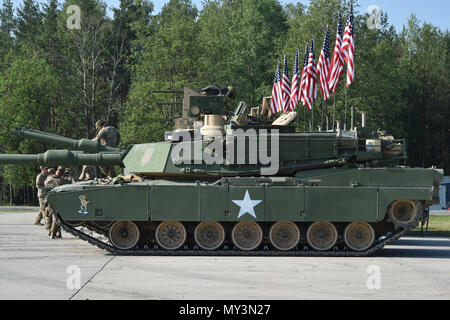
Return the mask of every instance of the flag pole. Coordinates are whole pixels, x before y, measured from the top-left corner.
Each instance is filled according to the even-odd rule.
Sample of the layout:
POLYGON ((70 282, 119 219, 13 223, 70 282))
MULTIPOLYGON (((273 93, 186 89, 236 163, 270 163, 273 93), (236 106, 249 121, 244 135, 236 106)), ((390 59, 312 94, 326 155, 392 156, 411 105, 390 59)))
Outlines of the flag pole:
POLYGON ((324 126, 324 110, 325 102, 323 99, 322 101, 321 108, 322 106, 321 115, 321 130, 323 130, 324 126))
POLYGON ((334 130, 335 129, 336 129, 335 125, 336 127, 336 91, 334 94, 334 100, 333 115, 333 132, 334 130))
POLYGON ((347 130, 347 110, 348 94, 348 87, 346 84, 345 89, 345 96, 346 94, 345 101, 345 115, 344 120, 345 118, 344 123, 344 131, 347 130))
POLYGON ((306 113, 306 109, 304 106, 304 131, 307 132, 307 126, 306 128, 307 118, 306 113))
POLYGON ((336 93, 334 93, 334 100, 333 115, 333 121, 332 128, 334 132, 335 129, 336 113, 336 93))

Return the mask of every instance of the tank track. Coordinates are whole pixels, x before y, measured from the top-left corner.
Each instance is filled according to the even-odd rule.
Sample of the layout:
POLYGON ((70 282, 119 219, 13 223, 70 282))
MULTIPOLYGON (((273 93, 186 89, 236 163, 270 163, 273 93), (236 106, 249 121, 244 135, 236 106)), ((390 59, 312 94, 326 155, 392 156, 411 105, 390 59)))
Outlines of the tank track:
POLYGON ((375 241, 371 247, 365 251, 358 252, 352 251, 346 247, 340 250, 336 247, 331 251, 317 251, 306 246, 301 249, 296 249, 288 251, 282 251, 271 249, 269 244, 263 244, 264 250, 244 251, 239 250, 233 246, 230 248, 225 245, 220 249, 211 251, 204 250, 191 246, 186 245, 181 249, 172 251, 159 248, 157 245, 151 247, 147 245, 139 244, 134 248, 129 250, 116 249, 105 235, 105 231, 99 228, 95 228, 97 233, 104 234, 95 238, 92 224, 87 227, 81 227, 77 229, 68 225, 57 215, 56 220, 63 230, 82 240, 86 241, 91 244, 114 255, 123 256, 267 256, 290 257, 365 257, 371 255, 380 250, 385 246, 397 240, 409 232, 413 227, 399 230, 394 233, 388 233, 385 238, 375 241))

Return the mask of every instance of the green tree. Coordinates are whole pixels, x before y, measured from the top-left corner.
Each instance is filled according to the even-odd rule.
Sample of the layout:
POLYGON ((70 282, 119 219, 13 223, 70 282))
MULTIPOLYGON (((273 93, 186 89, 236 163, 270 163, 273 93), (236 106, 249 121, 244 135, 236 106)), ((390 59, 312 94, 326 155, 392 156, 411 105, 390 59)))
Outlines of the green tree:
POLYGON ((196 20, 197 16, 197 10, 189 0, 171 0, 163 8, 160 14, 154 17, 152 24, 144 30, 139 30, 141 37, 135 43, 141 49, 134 55, 137 62, 133 79, 134 81, 129 96, 129 100, 121 122, 121 131, 122 139, 125 144, 161 140, 164 129, 159 129, 165 123, 180 113, 180 108, 171 104, 161 105, 156 102, 173 102, 177 101, 176 97, 171 97, 155 94, 151 91, 160 90, 179 90, 186 86, 196 85, 197 79, 197 63, 199 55, 197 38, 198 28, 196 20))
POLYGON ((43 14, 38 3, 33 0, 24 0, 23 5, 19 7, 18 12, 17 25, 17 29, 15 30, 16 44, 24 51, 28 51, 31 56, 39 47, 39 40, 41 36, 43 29, 42 30, 43 24, 42 17, 43 19, 43 14))
POLYGON ((239 0, 233 1, 219 0, 205 2, 205 8, 199 16, 199 39, 201 51, 199 71, 201 79, 205 82, 220 82, 226 85, 234 85, 238 90, 240 100, 244 100, 253 105, 261 102, 261 98, 265 95, 273 82, 274 67, 278 58, 277 53, 284 42, 286 31, 287 33, 286 16, 278 0, 239 0))
MULTIPOLYGON (((0 76, 0 118, 2 119, 0 129, 0 140, 1 152, 12 153, 36 153, 44 151, 44 146, 25 139, 21 139, 11 136, 10 130, 17 127, 26 126, 30 126, 42 130, 46 130, 50 127, 49 120, 49 116, 52 105, 57 95, 56 91, 59 81, 58 75, 54 68, 48 64, 45 60, 36 55, 30 58, 24 57, 14 57, 10 66, 0 76)), ((35 178, 36 166, 5 166, 3 173, 7 182, 17 186, 29 185, 33 185, 33 179, 35 178)))
POLYGON ((121 0, 120 7, 114 10, 114 17, 112 29, 113 38, 108 49, 109 58, 107 67, 110 71, 108 75, 109 90, 108 99, 108 108, 106 116, 107 123, 117 125, 118 116, 124 109, 131 83, 131 69, 135 63, 133 57, 132 50, 134 50, 136 55, 140 48, 133 48, 133 44, 137 39, 137 34, 139 29, 148 28, 151 22, 151 13, 153 10, 153 5, 150 1, 121 0))
POLYGON ((46 56, 49 63, 56 67, 60 67, 63 61, 61 55, 62 55, 61 48, 62 44, 60 32, 60 28, 58 25, 58 16, 62 13, 58 8, 58 0, 48 0, 48 3, 43 5, 43 24, 42 28, 43 30, 42 35, 41 46, 43 51, 46 56))
POLYGON ((64 59, 67 66, 66 79, 73 88, 69 88, 69 104, 72 106, 79 124, 85 138, 91 137, 95 131, 95 122, 104 117, 107 112, 109 88, 108 79, 109 70, 107 66, 109 59, 108 50, 113 38, 111 20, 106 16, 106 4, 97 0, 81 0, 77 1, 67 1, 63 6, 63 11, 59 22, 64 41, 64 59), (71 14, 66 13, 69 5, 77 5, 81 11, 81 22, 80 29, 70 29, 66 28, 66 22, 71 14))
POLYGON ((0 12, 0 55, 4 58, 0 60, 0 70, 6 67, 7 63, 7 59, 4 59, 13 46, 13 38, 12 36, 15 30, 17 21, 14 13, 13 4, 11 0, 4 0, 1 7, 0 12))
POLYGON ((449 40, 448 31, 442 33, 438 28, 426 23, 421 26, 414 14, 409 20, 407 25, 401 33, 402 55, 400 62, 404 73, 403 83, 405 83, 407 89, 404 93, 408 106, 405 116, 408 121, 408 139, 410 147, 411 165, 424 166, 440 165, 448 172, 450 164, 448 160, 449 146, 449 139, 448 130, 450 126, 448 110, 448 104, 450 100, 448 66, 449 68, 449 40))

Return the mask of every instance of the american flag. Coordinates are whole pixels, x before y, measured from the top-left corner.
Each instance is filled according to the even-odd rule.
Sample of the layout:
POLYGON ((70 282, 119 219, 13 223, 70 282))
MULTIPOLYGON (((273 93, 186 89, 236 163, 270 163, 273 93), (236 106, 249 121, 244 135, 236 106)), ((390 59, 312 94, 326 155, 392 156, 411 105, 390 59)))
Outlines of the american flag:
POLYGON ((314 49, 314 39, 312 39, 311 46, 309 53, 308 65, 307 70, 307 78, 305 88, 306 101, 305 101, 307 106, 309 110, 312 110, 313 105, 313 101, 317 99, 317 78, 315 58, 314 49))
POLYGON ((306 43, 305 48, 305 55, 304 64, 301 77, 299 93, 299 98, 301 102, 302 102, 304 106, 306 103, 304 96, 305 89, 307 77, 307 70, 309 53, 308 49, 308 45, 306 43))
POLYGON ((299 51, 297 48, 297 50, 294 63, 293 75, 291 87, 290 106, 290 110, 293 112, 298 105, 299 101, 299 86, 300 82, 299 67, 299 51))
POLYGON ((288 67, 287 62, 286 55, 284 55, 284 71, 282 79, 282 90, 283 110, 281 111, 287 112, 287 111, 289 107, 291 91, 290 85, 290 81, 288 73, 288 67))
POLYGON ((280 64, 278 61, 277 70, 275 76, 273 88, 272 93, 271 107, 271 111, 272 115, 277 113, 283 110, 282 98, 282 94, 281 85, 282 81, 280 71, 280 64))
POLYGON ((349 16, 347 20, 347 24, 345 29, 342 46, 341 51, 345 61, 347 64, 347 87, 353 82, 354 78, 354 57, 355 53, 354 52, 355 47, 354 26, 353 4, 354 3, 350 2, 350 9, 349 16))
POLYGON ((322 49, 317 66, 317 74, 319 78, 324 101, 328 99, 330 95, 329 85, 330 71, 330 56, 329 49, 330 45, 329 36, 329 29, 327 25, 326 33, 322 49))
POLYGON ((341 13, 339 13, 339 20, 337 29, 336 42, 331 65, 331 74, 329 84, 329 89, 335 93, 341 76, 344 71, 344 60, 343 56, 341 52, 341 48, 343 36, 343 32, 341 18, 341 13))

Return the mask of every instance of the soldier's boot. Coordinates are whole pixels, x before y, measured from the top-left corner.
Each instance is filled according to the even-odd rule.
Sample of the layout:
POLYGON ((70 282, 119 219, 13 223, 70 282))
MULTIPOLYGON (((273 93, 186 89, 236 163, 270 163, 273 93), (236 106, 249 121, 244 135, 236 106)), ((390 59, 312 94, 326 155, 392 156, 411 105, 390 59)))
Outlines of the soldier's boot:
POLYGON ((62 238, 61 231, 59 230, 57 231, 56 232, 56 238, 62 238))
POLYGON ((52 223, 51 219, 47 218, 45 220, 45 227, 49 232, 50 234, 50 231, 52 223))
POLYGON ((59 226, 57 225, 55 217, 54 217, 52 213, 52 222, 50 230, 51 232, 51 239, 55 239, 55 237, 60 238, 61 236, 61 234, 59 226), (57 233, 59 232, 59 237, 57 237, 57 233))
POLYGON ((48 234, 50 237, 52 232, 51 225, 52 225, 50 220, 49 223, 47 220, 46 225, 47 226, 45 226, 48 232, 48 234))
POLYGON ((37 225, 42 226, 43 224, 42 225, 41 221, 43 218, 43 216, 41 212, 39 212, 39 213, 35 220, 34 224, 37 225))

